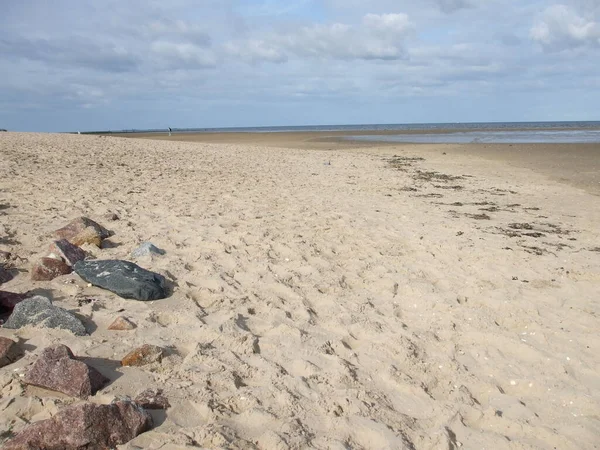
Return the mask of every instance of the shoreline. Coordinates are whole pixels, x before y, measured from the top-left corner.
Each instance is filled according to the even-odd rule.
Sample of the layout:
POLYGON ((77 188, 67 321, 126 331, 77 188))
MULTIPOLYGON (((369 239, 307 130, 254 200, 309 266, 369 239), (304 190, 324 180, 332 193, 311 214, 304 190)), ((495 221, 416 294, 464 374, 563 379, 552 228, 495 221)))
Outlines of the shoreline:
MULTIPOLYGON (((345 140, 344 136, 359 135, 369 136, 386 133, 374 131, 365 131, 360 134, 353 132, 289 132, 267 133, 187 133, 168 135, 159 135, 152 133, 127 134, 119 135, 111 134, 110 136, 161 141, 188 142, 239 145, 252 145, 293 149, 312 150, 361 151, 387 153, 402 149, 423 153, 438 152, 446 152, 449 156, 467 154, 473 157, 503 162, 514 167, 525 168, 549 177, 553 180, 583 189, 594 195, 600 195, 600 143, 568 144, 553 143, 547 144, 495 144, 479 143, 457 144, 421 144, 390 142, 345 140)), ((396 131, 388 134, 398 134, 396 131)))

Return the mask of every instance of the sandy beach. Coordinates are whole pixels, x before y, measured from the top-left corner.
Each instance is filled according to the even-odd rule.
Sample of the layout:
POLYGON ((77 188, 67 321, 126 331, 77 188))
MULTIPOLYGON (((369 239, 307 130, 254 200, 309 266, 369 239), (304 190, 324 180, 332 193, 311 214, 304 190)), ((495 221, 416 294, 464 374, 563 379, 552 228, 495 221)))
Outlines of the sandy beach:
POLYGON ((19 256, 12 262, 19 275, 0 286, 2 291, 39 293, 81 318, 90 336, 76 336, 67 331, 27 326, 16 330, 0 328, 0 335, 19 342, 25 357, 0 369, 0 445, 31 423, 48 418, 79 399, 22 384, 23 375, 46 346, 62 343, 112 381, 89 400, 106 405, 119 396, 133 397, 147 388, 162 388, 172 407, 152 413, 156 427, 118 448, 143 449, 222 448, 235 449, 594 449, 600 444, 600 174, 598 145, 419 145, 346 142, 333 135, 279 134, 219 134, 127 137, 18 133, 0 133, 0 250, 19 256), (88 249, 97 259, 125 259, 166 276, 173 290, 167 299, 146 302, 125 300, 72 274, 37 283, 29 278, 33 263, 48 253, 48 234, 79 216, 87 216, 115 232, 99 249, 88 249), (146 343, 167 349, 162 362, 142 367, 121 367, 120 361, 129 351, 146 343), (147 240, 166 252, 163 256, 132 258, 131 251, 147 240), (107 326, 121 314, 138 326, 130 331, 108 331, 107 326))

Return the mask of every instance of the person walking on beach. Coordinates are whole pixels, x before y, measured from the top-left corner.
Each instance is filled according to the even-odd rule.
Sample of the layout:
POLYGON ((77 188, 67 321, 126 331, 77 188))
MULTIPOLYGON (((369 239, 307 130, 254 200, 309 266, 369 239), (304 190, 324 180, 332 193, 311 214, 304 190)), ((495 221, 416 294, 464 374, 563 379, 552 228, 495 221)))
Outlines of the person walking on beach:
POLYGON ((169 136, 171 136, 172 132, 172 131, 171 127, 168 127, 169 132, 169 136))

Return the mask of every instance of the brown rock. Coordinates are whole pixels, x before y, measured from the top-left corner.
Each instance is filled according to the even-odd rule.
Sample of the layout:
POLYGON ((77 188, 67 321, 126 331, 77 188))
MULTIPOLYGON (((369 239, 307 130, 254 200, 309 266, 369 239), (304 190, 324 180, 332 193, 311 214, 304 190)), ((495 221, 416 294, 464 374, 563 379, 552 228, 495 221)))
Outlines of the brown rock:
POLYGON ((166 409, 171 406, 167 398, 163 394, 163 389, 147 389, 142 392, 135 398, 134 402, 146 409, 166 409))
POLYGON ((8 338, 0 337, 0 367, 3 367, 14 362, 20 358, 23 353, 19 346, 15 342, 8 338))
POLYGON ((51 418, 31 424, 13 438, 4 444, 4 450, 30 450, 35 449, 58 450, 84 449, 89 450, 107 450, 128 442, 140 434, 150 429, 153 425, 151 415, 136 404, 128 401, 118 401, 109 405, 99 405, 86 402, 67 407, 51 418))
POLYGON ((110 221, 115 221, 120 220, 120 217, 115 213, 108 212, 105 216, 106 219, 110 221))
POLYGON ((87 228, 92 227, 100 237, 100 239, 104 239, 110 237, 112 233, 91 219, 84 217, 76 218, 64 227, 55 231, 54 236, 58 239, 66 239, 73 243, 72 239, 87 228))
POLYGON ((123 358, 121 362, 122 366, 141 366, 149 364, 156 362, 161 362, 163 354, 163 349, 157 346, 146 344, 141 347, 132 351, 123 358))
POLYGON ((49 281, 59 276, 68 274, 72 272, 72 268, 63 261, 58 259, 47 257, 43 257, 40 262, 33 267, 31 274, 31 279, 34 281, 49 281))
POLYGON ((110 330, 120 330, 118 331, 127 330, 131 330, 137 327, 136 326, 133 322, 122 316, 118 316, 112 323, 108 328, 110 330))
POLYGON ((85 259, 87 255, 85 251, 65 239, 61 239, 54 242, 49 248, 50 252, 54 253, 60 256, 65 260, 67 264, 71 266, 77 262, 85 259))
POLYGON ((86 244, 91 244, 97 247, 101 248, 102 239, 101 234, 93 227, 88 227, 70 239, 71 243, 77 246, 80 246, 86 244))
POLYGON ((24 379, 23 383, 41 387, 84 399, 93 394, 106 384, 109 380, 93 368, 81 361, 77 360, 69 348, 64 345, 56 345, 44 349, 39 357, 29 370, 24 379))
POLYGON ((1 264, 0 265, 0 284, 5 283, 11 280, 13 277, 12 273, 8 270, 1 264))

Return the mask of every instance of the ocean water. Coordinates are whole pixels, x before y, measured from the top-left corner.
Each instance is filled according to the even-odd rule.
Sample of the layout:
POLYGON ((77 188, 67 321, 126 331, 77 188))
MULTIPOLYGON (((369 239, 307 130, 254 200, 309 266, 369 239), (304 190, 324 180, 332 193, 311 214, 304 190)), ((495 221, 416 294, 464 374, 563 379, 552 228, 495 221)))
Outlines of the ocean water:
MULTIPOLYGON (((394 124, 334 125, 302 126, 248 127, 214 128, 172 128, 173 133, 216 133, 238 132, 261 133, 294 132, 325 132, 332 131, 353 132, 371 132, 369 136, 361 135, 345 137, 349 139, 358 140, 415 143, 600 143, 600 121, 573 122, 499 122, 465 123, 394 124), (385 132, 385 134, 376 135, 377 131, 385 132), (399 134, 389 134, 395 131, 399 134)), ((100 133, 164 133, 169 130, 165 129, 108 131, 100 133)))
POLYGON ((402 134, 392 135, 347 136, 343 139, 368 141, 410 143, 454 143, 458 144, 473 143, 594 143, 600 143, 600 130, 528 130, 524 131, 516 130, 505 130, 501 131, 477 131, 445 133, 402 134))

